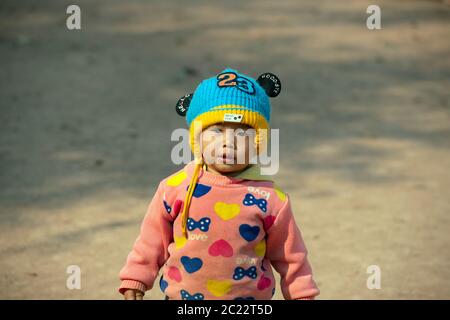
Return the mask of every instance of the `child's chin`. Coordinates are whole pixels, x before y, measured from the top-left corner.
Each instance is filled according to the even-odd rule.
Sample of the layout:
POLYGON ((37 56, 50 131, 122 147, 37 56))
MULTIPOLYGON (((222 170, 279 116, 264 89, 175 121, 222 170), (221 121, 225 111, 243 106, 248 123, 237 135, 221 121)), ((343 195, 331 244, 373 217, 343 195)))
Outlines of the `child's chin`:
POLYGON ((214 168, 218 171, 222 173, 229 173, 241 170, 247 165, 243 164, 229 164, 223 163, 225 164, 216 163, 215 165, 214 163, 214 168))

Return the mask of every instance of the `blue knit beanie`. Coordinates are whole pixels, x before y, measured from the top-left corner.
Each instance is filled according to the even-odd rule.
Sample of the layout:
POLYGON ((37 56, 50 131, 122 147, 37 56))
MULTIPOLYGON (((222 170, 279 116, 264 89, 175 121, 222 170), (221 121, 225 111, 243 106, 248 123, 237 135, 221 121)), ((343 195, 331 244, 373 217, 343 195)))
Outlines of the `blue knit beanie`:
POLYGON ((259 143, 262 139, 259 133, 262 129, 269 130, 269 125, 271 113, 271 106, 269 97, 275 97, 281 92, 281 82, 273 73, 264 73, 256 80, 237 71, 230 68, 226 68, 217 75, 202 81, 197 87, 193 94, 188 94, 182 97, 178 102, 176 106, 177 113, 182 116, 186 116, 186 120, 190 130, 190 142, 193 153, 197 158, 200 152, 197 150, 199 132, 212 125, 217 123, 230 122, 235 122, 245 124, 255 129, 259 138, 259 143), (194 122, 201 124, 200 130, 194 130, 194 122))

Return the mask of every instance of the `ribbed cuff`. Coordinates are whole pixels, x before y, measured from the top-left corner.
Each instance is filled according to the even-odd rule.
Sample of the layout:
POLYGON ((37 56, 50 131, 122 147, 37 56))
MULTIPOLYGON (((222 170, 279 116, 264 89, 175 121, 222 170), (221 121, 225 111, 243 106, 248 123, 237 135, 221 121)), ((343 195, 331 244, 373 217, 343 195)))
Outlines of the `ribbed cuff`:
POLYGON ((138 290, 144 293, 147 291, 146 285, 139 281, 133 280, 123 280, 118 290, 123 295, 126 290, 133 289, 138 290))

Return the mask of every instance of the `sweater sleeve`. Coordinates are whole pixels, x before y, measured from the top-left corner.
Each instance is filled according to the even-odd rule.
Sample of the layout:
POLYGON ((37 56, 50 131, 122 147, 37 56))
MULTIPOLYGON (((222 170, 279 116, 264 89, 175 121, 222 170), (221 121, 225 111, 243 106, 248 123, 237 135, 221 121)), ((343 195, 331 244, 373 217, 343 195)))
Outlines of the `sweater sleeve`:
POLYGON ((157 190, 148 207, 140 229, 140 233, 136 240, 130 253, 129 254, 125 265, 120 272, 119 277, 122 282, 118 292, 123 293, 128 289, 137 289, 144 292, 151 289, 160 269, 169 256, 168 251, 168 246, 172 241, 173 236, 172 231, 172 225, 173 219, 171 215, 167 213, 163 203, 164 191, 163 183, 160 183, 157 190))
POLYGON ((299 229, 295 221, 291 208, 289 196, 286 194, 286 200, 276 217, 273 224, 267 231, 267 256, 269 260, 281 277, 281 287, 284 298, 289 300, 307 298, 313 298, 318 295, 320 291, 313 279, 312 270, 307 258, 307 251, 299 229))

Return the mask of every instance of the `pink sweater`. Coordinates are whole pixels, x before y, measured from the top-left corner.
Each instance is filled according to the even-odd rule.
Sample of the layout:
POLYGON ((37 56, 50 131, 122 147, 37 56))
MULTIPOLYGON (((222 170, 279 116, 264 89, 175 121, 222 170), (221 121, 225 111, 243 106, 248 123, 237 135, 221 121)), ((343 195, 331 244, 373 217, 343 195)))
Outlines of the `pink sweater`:
POLYGON ((311 267, 307 259, 307 251, 292 213, 289 196, 276 187, 272 181, 254 180, 249 172, 235 177, 221 176, 202 170, 191 201, 187 225, 188 231, 188 238, 183 237, 181 227, 181 211, 184 198, 195 166, 192 161, 178 172, 161 181, 155 195, 150 203, 141 227, 141 232, 128 256, 126 264, 120 272, 121 285, 119 290, 122 294, 126 289, 138 289, 144 292, 151 289, 160 269, 162 273, 159 283, 161 289, 169 299, 197 300, 210 299, 271 299, 275 290, 275 286, 272 265, 281 276, 281 289, 285 299, 312 298, 320 293, 313 279, 311 267))

